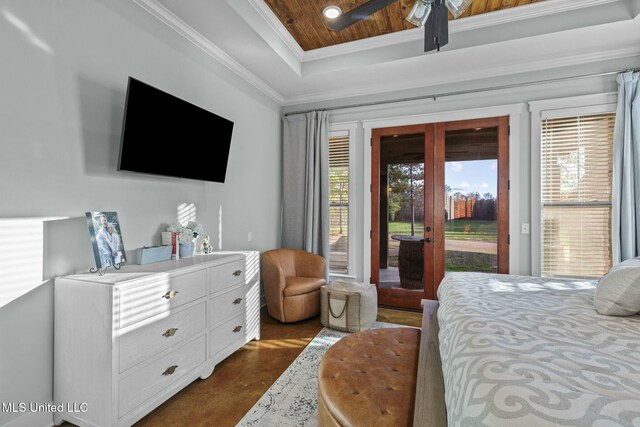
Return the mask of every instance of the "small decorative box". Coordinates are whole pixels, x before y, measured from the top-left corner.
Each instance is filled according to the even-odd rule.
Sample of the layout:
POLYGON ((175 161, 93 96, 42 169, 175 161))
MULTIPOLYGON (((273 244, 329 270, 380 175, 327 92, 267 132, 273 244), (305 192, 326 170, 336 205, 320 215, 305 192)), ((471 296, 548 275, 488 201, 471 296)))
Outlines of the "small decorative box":
POLYGON ((138 248, 136 252, 137 252, 137 256, 138 264, 146 264, 168 260, 170 260, 172 255, 172 245, 164 245, 162 246, 158 246, 138 248))

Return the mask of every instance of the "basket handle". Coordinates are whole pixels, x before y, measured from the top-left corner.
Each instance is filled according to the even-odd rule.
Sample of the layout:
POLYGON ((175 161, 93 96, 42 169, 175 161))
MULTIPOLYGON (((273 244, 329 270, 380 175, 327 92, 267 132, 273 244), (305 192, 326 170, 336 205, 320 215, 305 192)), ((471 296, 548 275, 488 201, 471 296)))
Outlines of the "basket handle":
POLYGON ((330 295, 331 297, 331 292, 327 292, 327 301, 330 314, 335 318, 340 318, 344 313, 347 307, 349 299, 349 295, 346 295, 346 298, 345 303, 341 312, 336 316, 331 306, 331 300, 330 295))

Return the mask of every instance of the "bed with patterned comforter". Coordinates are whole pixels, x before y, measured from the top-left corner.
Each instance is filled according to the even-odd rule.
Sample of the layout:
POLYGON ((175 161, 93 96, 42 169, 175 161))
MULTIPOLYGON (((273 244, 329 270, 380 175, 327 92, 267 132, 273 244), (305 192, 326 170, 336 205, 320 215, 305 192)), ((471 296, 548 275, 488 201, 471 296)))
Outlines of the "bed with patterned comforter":
POLYGON ((438 290, 440 306, 437 312, 448 426, 528 427, 547 426, 640 426, 640 316, 616 317, 598 315, 593 303, 596 281, 563 280, 480 273, 448 273, 438 290))

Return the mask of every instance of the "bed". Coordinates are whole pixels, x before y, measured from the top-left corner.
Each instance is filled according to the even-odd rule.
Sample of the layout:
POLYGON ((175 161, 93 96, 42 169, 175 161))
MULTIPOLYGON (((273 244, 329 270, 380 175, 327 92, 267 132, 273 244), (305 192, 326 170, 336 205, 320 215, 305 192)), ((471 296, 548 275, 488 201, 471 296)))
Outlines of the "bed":
POLYGON ((438 289, 439 302, 424 301, 423 332, 419 360, 414 425, 431 426, 580 426, 640 426, 640 316, 613 317, 598 314, 594 307, 595 281, 545 279, 536 277, 479 273, 448 273, 438 289))

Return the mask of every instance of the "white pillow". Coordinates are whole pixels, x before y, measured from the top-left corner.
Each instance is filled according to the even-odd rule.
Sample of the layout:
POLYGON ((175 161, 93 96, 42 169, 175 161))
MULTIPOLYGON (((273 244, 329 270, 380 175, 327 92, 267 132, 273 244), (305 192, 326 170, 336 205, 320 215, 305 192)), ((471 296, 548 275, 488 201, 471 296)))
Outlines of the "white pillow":
POLYGON ((622 262, 613 267, 598 281, 595 293, 594 301, 597 312, 604 315, 617 316, 627 316, 640 312, 640 258, 633 258, 622 262))

